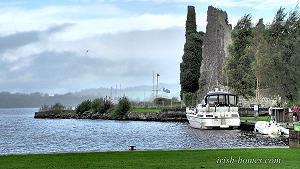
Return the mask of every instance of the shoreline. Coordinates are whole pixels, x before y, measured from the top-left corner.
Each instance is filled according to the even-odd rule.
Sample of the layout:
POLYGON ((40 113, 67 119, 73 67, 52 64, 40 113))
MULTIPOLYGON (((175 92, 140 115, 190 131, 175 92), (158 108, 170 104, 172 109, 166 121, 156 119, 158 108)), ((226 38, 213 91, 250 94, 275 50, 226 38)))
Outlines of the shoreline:
POLYGON ((72 110, 63 110, 59 111, 45 111, 35 112, 34 118, 41 119, 89 119, 94 120, 98 119, 107 120, 112 120, 133 121, 149 121, 170 122, 188 122, 185 112, 176 110, 163 110, 159 112, 131 112, 127 113, 124 117, 120 118, 121 117, 116 117, 112 114, 106 113, 102 114, 98 113, 84 112, 86 113, 79 114, 72 110))
MULTIPOLYGON (((108 120, 141 121, 147 121, 170 122, 188 122, 186 115, 185 109, 177 108, 173 108, 175 109, 163 109, 158 112, 139 112, 131 111, 129 112, 123 117, 122 118, 114 116, 112 113, 102 113, 104 114, 97 113, 87 112, 80 114, 77 113, 73 110, 54 110, 35 112, 34 118, 46 119, 99 119, 108 120)), ((253 110, 250 108, 240 108, 239 111, 240 116, 253 116, 254 114, 253 110)), ((267 110, 263 110, 258 114, 261 115, 266 115, 268 114, 267 110)))

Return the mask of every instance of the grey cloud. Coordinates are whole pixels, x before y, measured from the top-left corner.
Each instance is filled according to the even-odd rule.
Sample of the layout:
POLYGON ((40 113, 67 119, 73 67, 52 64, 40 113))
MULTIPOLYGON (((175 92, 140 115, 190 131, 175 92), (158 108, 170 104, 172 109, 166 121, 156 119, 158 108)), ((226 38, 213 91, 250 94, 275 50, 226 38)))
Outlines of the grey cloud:
POLYGON ((51 27, 46 30, 45 32, 49 33, 49 34, 63 31, 64 30, 69 27, 73 26, 75 24, 68 23, 64 23, 66 24, 56 25, 51 27))
POLYGON ((9 35, 0 37, 0 52, 5 52, 6 50, 10 50, 18 48, 24 46, 28 44, 34 43, 39 41, 42 40, 42 35, 49 34, 62 31, 63 30, 73 25, 71 24, 63 24, 61 25, 57 25, 53 26, 46 30, 42 31, 33 31, 23 32, 19 32, 9 35))
POLYGON ((161 82, 174 83, 178 82, 179 66, 184 40, 184 30, 176 28, 162 30, 136 31, 100 36, 78 41, 64 43, 58 46, 69 46, 63 49, 70 49, 70 46, 74 48, 84 48, 89 49, 89 46, 99 45, 99 47, 91 49, 89 53, 90 56, 82 55, 71 52, 62 52, 46 51, 37 55, 31 56, 32 61, 30 66, 25 69, 12 72, 3 70, 5 75, 4 79, 0 85, 0 89, 12 91, 30 91, 50 92, 54 90, 71 91, 77 91, 85 88, 106 87, 117 84, 122 84, 125 86, 131 86, 152 83, 152 70, 161 73, 161 82), (27 74, 28 79, 20 77, 27 74), (5 79, 12 79, 6 82, 5 79))
POLYGON ((6 50, 17 48, 34 42, 39 41, 39 32, 37 31, 33 31, 29 32, 21 32, 6 36, 0 37, 0 52, 2 52, 6 50))

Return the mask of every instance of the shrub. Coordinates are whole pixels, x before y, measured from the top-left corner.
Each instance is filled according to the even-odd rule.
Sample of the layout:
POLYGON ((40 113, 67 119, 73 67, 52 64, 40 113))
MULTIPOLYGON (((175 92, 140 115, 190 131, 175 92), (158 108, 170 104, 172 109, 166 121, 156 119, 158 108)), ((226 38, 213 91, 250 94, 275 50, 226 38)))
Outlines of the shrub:
POLYGON ((93 100, 91 104, 91 108, 93 113, 94 113, 98 112, 99 108, 105 103, 102 102, 104 102, 103 98, 97 98, 93 100))
POLYGON ((113 107, 113 103, 110 100, 101 98, 96 98, 98 99, 93 100, 91 104, 91 108, 94 114, 95 113, 97 112, 102 114, 104 113, 107 113, 109 109, 111 109, 113 107))
POLYGON ((116 109, 115 110, 116 115, 120 117, 124 117, 127 114, 131 107, 131 104, 128 98, 124 96, 125 97, 120 98, 119 101, 119 102, 116 109))
POLYGON ((92 104, 91 100, 86 100, 84 101, 77 106, 76 108, 76 112, 79 113, 85 113, 83 112, 87 111, 91 110, 92 106, 92 104))
POLYGON ((55 103, 55 104, 51 106, 51 110, 64 110, 65 109, 65 105, 64 107, 61 103, 55 103))

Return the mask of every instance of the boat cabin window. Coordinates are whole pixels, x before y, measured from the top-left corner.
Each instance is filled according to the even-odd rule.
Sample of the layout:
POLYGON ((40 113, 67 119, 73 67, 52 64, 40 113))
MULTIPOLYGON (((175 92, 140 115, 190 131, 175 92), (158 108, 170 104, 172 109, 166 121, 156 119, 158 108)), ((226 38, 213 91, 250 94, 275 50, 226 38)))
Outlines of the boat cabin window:
POLYGON ((228 101, 230 102, 228 103, 230 106, 234 106, 237 105, 236 98, 236 97, 232 95, 228 95, 229 97, 228 101))
POLYGON ((206 104, 209 104, 209 106, 236 106, 237 104, 237 99, 235 95, 227 94, 217 94, 215 95, 208 95, 205 100, 206 104))
POLYGON ((227 95, 219 95, 219 103, 218 101, 220 107, 221 106, 225 106, 226 104, 225 96, 227 95))
POLYGON ((211 95, 213 96, 208 96, 207 98, 207 102, 210 106, 214 106, 218 104, 218 96, 216 95, 211 95))

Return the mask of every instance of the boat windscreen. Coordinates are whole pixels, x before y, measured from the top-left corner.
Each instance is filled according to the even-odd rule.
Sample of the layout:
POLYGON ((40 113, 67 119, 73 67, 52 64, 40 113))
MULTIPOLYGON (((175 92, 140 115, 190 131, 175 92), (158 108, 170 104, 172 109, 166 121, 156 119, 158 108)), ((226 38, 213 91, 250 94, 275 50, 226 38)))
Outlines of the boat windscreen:
POLYGON ((214 106, 218 104, 218 95, 209 95, 211 96, 207 96, 207 102, 210 106, 214 106))
POLYGON ((235 95, 227 94, 217 94, 215 95, 208 95, 205 100, 208 105, 209 103, 209 106, 236 106, 237 104, 237 99, 235 95))
POLYGON ((231 106, 236 106, 237 105, 236 101, 237 103, 236 96, 230 95, 228 95, 229 99, 228 98, 229 102, 228 104, 231 106))

